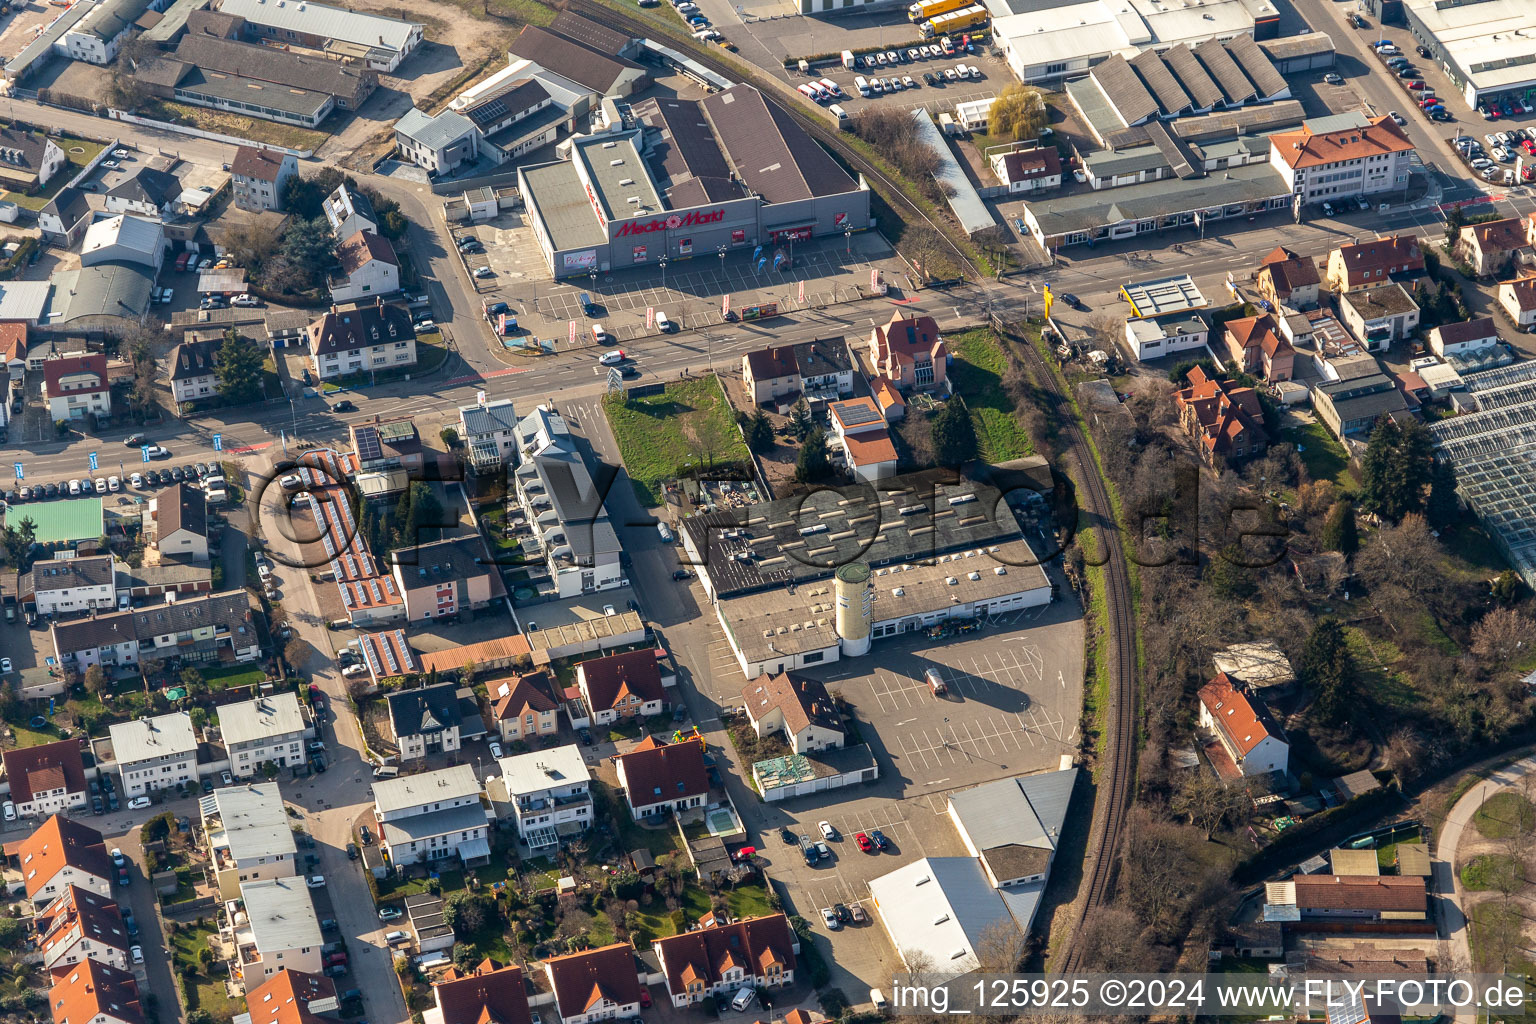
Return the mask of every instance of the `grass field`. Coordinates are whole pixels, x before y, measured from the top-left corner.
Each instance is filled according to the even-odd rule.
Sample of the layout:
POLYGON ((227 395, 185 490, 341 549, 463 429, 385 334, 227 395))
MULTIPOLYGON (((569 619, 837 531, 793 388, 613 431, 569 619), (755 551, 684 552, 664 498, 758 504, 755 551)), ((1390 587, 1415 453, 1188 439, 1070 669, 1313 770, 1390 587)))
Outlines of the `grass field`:
POLYGON ((265 671, 257 665, 232 665, 224 668, 212 668, 200 671, 212 690, 217 690, 257 685, 267 677, 265 671))
POLYGON ((969 408, 978 443, 978 453, 983 461, 994 464, 1031 454, 1032 445, 1019 423, 1013 403, 1001 383, 1007 364, 1006 355, 990 331, 977 329, 950 336, 945 339, 956 359, 948 372, 955 392, 963 397, 969 408))
POLYGON ((140 105, 137 112, 140 116, 250 140, 254 142, 300 150, 315 150, 331 136, 327 132, 250 117, 164 100, 153 100, 140 105))
POLYGON ((1497 794, 1485 801, 1473 815, 1473 824, 1482 835, 1490 839, 1503 839, 1511 837, 1521 831, 1529 831, 1536 822, 1536 806, 1519 794, 1506 791, 1497 794))
POLYGON ((1310 476, 1315 480, 1330 480, 1341 488, 1356 490, 1358 483, 1349 468, 1347 455, 1343 447, 1328 432, 1327 427, 1315 421, 1305 426, 1287 429, 1283 432, 1282 439, 1297 446, 1301 458, 1310 476))
POLYGON ((692 469, 749 464, 750 455, 733 418, 731 409, 717 378, 710 376, 667 386, 662 394, 626 400, 615 394, 604 400, 604 408, 641 506, 649 508, 661 504, 662 484, 688 474, 692 469))
POLYGON ((181 926, 170 938, 169 946, 172 956, 199 966, 199 973, 187 980, 189 1011, 200 1008, 209 1012, 214 1020, 229 1020, 246 1009, 244 1001, 227 996, 223 979, 225 973, 217 960, 213 969, 219 976, 211 977, 204 973, 198 958, 200 950, 207 947, 207 939, 216 932, 211 926, 198 927, 194 926, 181 926))
POLYGON ((1516 858, 1499 854, 1484 854, 1474 858, 1463 866, 1460 873, 1463 885, 1470 891, 1507 890, 1506 885, 1518 890, 1523 884, 1523 866, 1516 858))

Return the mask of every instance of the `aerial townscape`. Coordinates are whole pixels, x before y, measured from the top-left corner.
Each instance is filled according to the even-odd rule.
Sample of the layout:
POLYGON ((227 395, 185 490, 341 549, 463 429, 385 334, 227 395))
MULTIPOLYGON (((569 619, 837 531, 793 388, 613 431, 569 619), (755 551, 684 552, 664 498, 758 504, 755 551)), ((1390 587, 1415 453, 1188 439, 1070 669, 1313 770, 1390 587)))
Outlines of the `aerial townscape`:
MULTIPOLYGON (((0 909, 0 1024, 842 1024, 946 1013, 904 1001, 902 981, 1000 975, 1509 976, 1536 998, 1536 10, 1530 0, 424 0, 2 0, 0 11, 0 909)), ((1359 999, 1248 1020, 1401 1024, 1400 1006, 1359 999)))

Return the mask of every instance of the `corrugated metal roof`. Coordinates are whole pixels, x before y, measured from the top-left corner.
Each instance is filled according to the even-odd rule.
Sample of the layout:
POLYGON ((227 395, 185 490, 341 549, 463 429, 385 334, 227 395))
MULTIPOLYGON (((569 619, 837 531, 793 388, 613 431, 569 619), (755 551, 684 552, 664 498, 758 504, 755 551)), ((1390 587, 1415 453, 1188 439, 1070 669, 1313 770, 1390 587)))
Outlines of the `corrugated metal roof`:
POLYGON ((952 794, 949 800, 953 815, 979 851, 1012 844, 1053 850, 1063 827, 1078 770, 1074 767, 1031 776, 1003 779, 952 794))
POLYGON ((1192 101, 1158 53, 1147 49, 1130 61, 1131 66, 1139 73, 1144 83, 1154 94, 1164 114, 1177 115, 1192 106, 1192 101))
POLYGON ((1268 57, 1250 35, 1239 35, 1225 42, 1226 50, 1257 87, 1259 96, 1265 98, 1276 96, 1289 90, 1287 84, 1268 57))
POLYGON ((1221 42, 1213 38, 1200 43, 1194 49, 1194 53, 1214 80, 1219 84, 1230 106, 1243 103, 1255 97, 1256 91, 1221 42))
POLYGON ((1133 125, 1159 114, 1159 104, 1122 55, 1117 54, 1092 69, 1090 75, 1113 106, 1124 124, 1133 125))
POLYGON ((1014 921, 1002 897, 992 886, 978 860, 968 857, 941 857, 921 859, 869 882, 870 893, 889 935, 901 937, 900 953, 910 966, 912 953, 925 953, 935 973, 968 973, 981 967, 975 949, 989 929, 999 925, 1014 927, 1014 921))
POLYGON ((1219 87, 1196 58, 1188 45, 1182 43, 1163 52, 1162 58, 1198 108, 1210 108, 1223 99, 1223 95, 1219 87))
POLYGON ((969 234, 995 226, 996 222, 991 211, 981 199, 927 111, 920 107, 913 110, 912 115, 918 127, 921 140, 931 146, 940 157, 940 169, 936 176, 940 182, 953 190, 946 200, 965 231, 969 234))

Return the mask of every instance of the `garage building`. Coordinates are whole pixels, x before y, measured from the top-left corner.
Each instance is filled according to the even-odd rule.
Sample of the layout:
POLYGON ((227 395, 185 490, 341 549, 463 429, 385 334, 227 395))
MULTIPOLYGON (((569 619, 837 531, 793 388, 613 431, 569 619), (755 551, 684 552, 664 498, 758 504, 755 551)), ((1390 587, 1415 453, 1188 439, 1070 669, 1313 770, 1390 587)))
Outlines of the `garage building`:
POLYGON ((518 183, 547 264, 556 278, 644 265, 662 258, 675 259, 728 252, 865 229, 869 223, 869 192, 851 177, 783 111, 767 102, 755 89, 738 85, 699 101, 653 97, 633 106, 636 129, 573 138, 567 160, 518 168, 518 183))

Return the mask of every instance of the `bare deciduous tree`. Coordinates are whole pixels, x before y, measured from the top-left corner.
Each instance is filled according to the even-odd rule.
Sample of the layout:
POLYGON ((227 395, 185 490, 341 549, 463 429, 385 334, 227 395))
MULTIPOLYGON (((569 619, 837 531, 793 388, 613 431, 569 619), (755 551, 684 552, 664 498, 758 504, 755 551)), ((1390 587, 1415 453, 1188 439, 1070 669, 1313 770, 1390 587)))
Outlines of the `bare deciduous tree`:
POLYGON ((1471 628, 1471 649, 1491 671, 1500 672, 1525 653, 1536 640, 1536 620, 1510 607, 1501 605, 1492 609, 1471 628))

